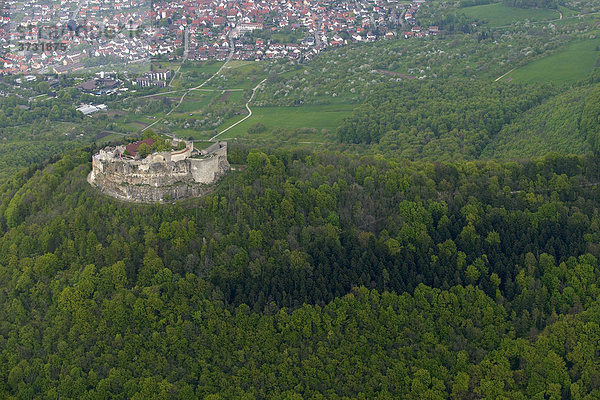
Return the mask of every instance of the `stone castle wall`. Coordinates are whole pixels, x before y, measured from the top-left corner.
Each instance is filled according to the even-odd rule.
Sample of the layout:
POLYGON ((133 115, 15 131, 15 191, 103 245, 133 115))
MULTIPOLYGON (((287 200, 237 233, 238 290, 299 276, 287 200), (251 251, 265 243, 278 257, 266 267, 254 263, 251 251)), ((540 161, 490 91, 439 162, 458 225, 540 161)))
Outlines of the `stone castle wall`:
POLYGON ((92 162, 92 170, 88 179, 91 184, 97 187, 103 192, 114 197, 129 201, 148 203, 169 201, 198 196, 207 192, 207 186, 218 181, 230 168, 227 158, 227 143, 221 142, 209 147, 209 151, 201 152, 199 158, 188 158, 192 153, 193 148, 189 147, 182 151, 171 153, 156 153, 142 160, 134 160, 121 157, 118 149, 104 149, 94 156, 92 162))

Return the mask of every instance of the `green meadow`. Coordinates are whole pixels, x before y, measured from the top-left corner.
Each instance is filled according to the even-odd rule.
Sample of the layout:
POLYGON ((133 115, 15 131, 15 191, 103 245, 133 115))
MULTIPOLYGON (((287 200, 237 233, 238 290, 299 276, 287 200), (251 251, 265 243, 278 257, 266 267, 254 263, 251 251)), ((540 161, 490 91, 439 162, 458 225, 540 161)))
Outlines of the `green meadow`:
POLYGON ((573 83, 587 77, 592 71, 600 53, 597 49, 600 44, 600 39, 589 39, 587 40, 578 40, 567 45, 553 54, 544 57, 531 62, 513 71, 504 78, 504 80, 510 79, 520 82, 544 82, 573 83))
POLYGON ((248 90, 254 88, 262 79, 267 77, 268 73, 264 69, 267 63, 261 62, 232 60, 222 69, 220 74, 211 80, 205 87, 208 89, 246 89, 248 90))
POLYGON ((505 6, 502 2, 484 5, 468 7, 460 10, 466 15, 474 19, 484 22, 492 27, 496 27, 515 24, 515 22, 528 20, 532 22, 545 20, 558 19, 559 15, 557 11, 548 9, 525 9, 505 6))
MULTIPOLYGON (((266 138, 281 139, 284 135, 287 139, 298 140, 325 140, 335 131, 345 117, 349 116, 357 105, 353 104, 333 104, 320 106, 310 105, 295 107, 252 107, 253 113, 252 117, 223 134, 222 138, 244 137, 249 138, 266 138), (251 134, 247 130, 260 123, 265 126, 265 130, 259 133, 251 134)), ((219 131, 226 128, 242 118, 238 117, 232 120, 227 121, 220 127, 219 131)))
POLYGON ((224 63, 220 61, 206 61, 202 62, 196 61, 187 61, 181 66, 180 73, 188 73, 192 72, 201 73, 212 75, 218 71, 224 63))
MULTIPOLYGON (((251 107, 253 111, 252 117, 224 133, 218 138, 223 139, 237 138, 244 140, 259 140, 300 142, 305 141, 330 142, 334 140, 337 128, 345 117, 349 116, 357 105, 354 104, 334 104, 322 106, 315 106, 311 105, 296 107, 251 107), (264 129, 257 133, 247 133, 259 123, 264 125, 264 129)), ((244 113, 230 118, 224 121, 217 130, 205 131, 196 131, 184 129, 176 129, 172 132, 182 137, 191 137, 196 140, 206 140, 244 118, 248 114, 244 113)))

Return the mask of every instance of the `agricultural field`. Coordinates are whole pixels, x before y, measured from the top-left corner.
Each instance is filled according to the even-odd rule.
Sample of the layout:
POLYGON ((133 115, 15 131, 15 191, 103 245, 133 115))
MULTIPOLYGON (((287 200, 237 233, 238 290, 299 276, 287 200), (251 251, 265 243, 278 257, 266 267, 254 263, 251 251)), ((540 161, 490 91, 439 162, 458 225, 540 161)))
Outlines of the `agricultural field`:
MULTIPOLYGON (((201 112, 215 97, 222 97, 224 93, 221 91, 203 91, 199 90, 197 91, 193 91, 187 94, 184 101, 179 106, 171 115, 174 116, 181 114, 187 115, 201 112)), ((175 99, 171 98, 174 107, 178 102, 182 94, 178 94, 175 99)))
POLYGON ((558 50, 553 54, 540 58, 514 70, 503 78, 505 80, 513 80, 519 82, 539 82, 572 83, 579 81, 587 77, 592 71, 600 55, 598 48, 600 45, 600 38, 595 39, 579 40, 571 43, 558 50))
POLYGON ((497 27, 511 25, 517 22, 528 20, 531 22, 558 19, 560 14, 557 11, 548 9, 518 8, 506 6, 502 3, 495 3, 491 4, 468 7, 460 10, 466 15, 483 23, 492 27, 497 27))
POLYGON ((152 63, 152 68, 155 69, 166 69, 175 70, 181 65, 180 61, 155 60, 153 60, 152 63))
POLYGON ((121 113, 114 115, 111 119, 111 123, 107 130, 127 134, 139 132, 147 126, 155 122, 160 116, 159 114, 151 115, 139 114, 132 111, 125 113, 121 113))

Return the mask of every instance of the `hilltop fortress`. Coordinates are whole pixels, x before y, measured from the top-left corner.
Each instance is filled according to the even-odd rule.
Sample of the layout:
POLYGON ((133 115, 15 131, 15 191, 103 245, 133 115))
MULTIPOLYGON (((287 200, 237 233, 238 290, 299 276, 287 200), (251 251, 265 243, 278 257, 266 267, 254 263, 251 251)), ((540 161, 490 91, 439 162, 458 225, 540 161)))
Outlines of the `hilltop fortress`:
POLYGON ((92 186, 96 186, 104 193, 113 197, 128 201, 144 203, 165 202, 202 195, 208 191, 207 185, 217 182, 230 168, 227 158, 227 142, 217 142, 206 149, 200 151, 194 148, 193 142, 173 141, 171 145, 182 147, 181 143, 185 143, 185 148, 177 151, 155 153, 142 157, 138 151, 143 144, 152 145, 152 138, 124 146, 108 147, 101 150, 92 158, 92 170, 88 177, 88 181, 92 186))

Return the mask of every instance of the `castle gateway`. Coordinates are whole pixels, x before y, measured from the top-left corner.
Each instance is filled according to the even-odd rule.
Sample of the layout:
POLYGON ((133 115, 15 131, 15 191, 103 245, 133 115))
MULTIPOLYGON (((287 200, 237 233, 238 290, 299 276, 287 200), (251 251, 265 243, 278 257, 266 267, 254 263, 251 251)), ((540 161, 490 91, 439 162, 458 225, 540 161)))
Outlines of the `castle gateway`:
POLYGON ((174 148, 185 142, 185 149, 168 152, 158 152, 141 157, 137 149, 151 138, 127 146, 107 147, 92 157, 92 170, 88 177, 88 181, 91 185, 99 188, 103 193, 122 200, 144 203, 167 202, 202 195, 208 191, 207 186, 218 181, 230 168, 227 158, 227 142, 221 142, 215 143, 206 149, 200 151, 194 148, 193 142, 172 141, 174 148))

